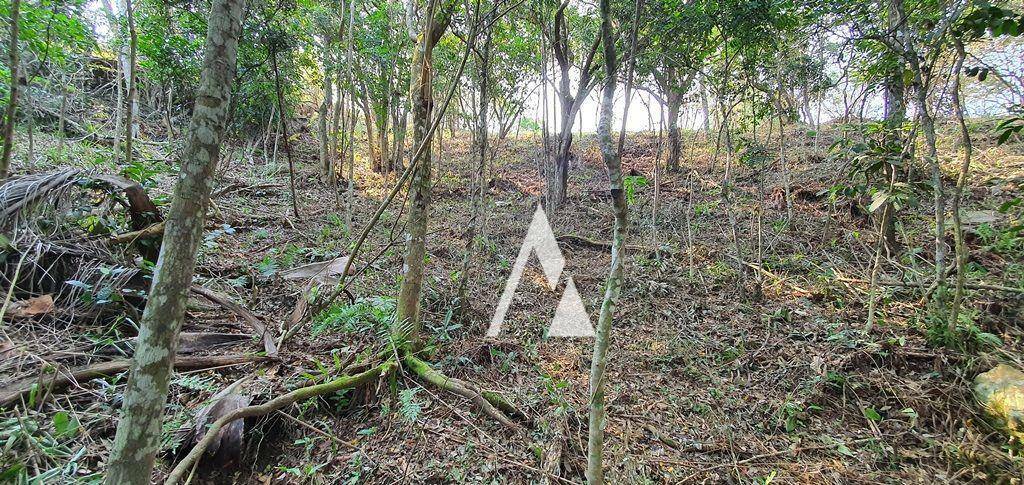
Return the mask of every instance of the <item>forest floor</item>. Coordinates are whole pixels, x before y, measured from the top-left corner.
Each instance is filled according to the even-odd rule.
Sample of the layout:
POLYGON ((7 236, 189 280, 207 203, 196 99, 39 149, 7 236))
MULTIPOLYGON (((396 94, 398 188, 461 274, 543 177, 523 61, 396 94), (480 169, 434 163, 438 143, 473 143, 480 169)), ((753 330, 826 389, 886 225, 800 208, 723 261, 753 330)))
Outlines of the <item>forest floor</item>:
MULTIPOLYGON (((685 139, 681 172, 662 174, 660 217, 652 221, 654 135, 631 136, 623 155, 624 171, 631 174, 629 247, 624 292, 613 325, 608 378, 607 474, 613 483, 906 483, 1010 481, 1024 476, 1024 464, 986 422, 970 391, 974 376, 1003 361, 1024 369, 1020 292, 970 291, 962 346, 939 346, 930 337, 934 313, 919 301, 932 253, 928 200, 904 208, 899 215, 902 249, 883 269, 883 280, 912 283, 882 287, 878 323, 865 335, 869 272, 878 230, 848 200, 829 198, 828 189, 846 181, 846 169, 826 155, 835 129, 825 129, 819 139, 793 132, 788 150, 795 204, 788 222, 781 179, 735 161, 737 233, 749 266, 736 270, 728 211, 720 196, 726 158, 699 136, 685 139)), ((465 400, 404 375, 365 391, 316 399, 251 422, 242 463, 218 476, 242 483, 581 483, 585 465, 590 339, 548 338, 545 333, 566 283, 551 292, 533 256, 498 338, 483 336, 544 188, 537 169, 538 140, 512 139, 496 148, 483 254, 473 275, 465 316, 457 317, 452 308, 470 212, 468 138, 444 133, 442 154, 437 153, 422 314, 428 336, 426 357, 445 373, 502 392, 530 417, 531 422, 510 430, 479 413, 465 400)), ((273 164, 237 145, 225 152, 197 271, 197 283, 228 295, 253 312, 279 335, 301 292, 301 285, 283 278, 289 268, 346 255, 354 236, 345 226, 344 198, 318 176, 315 141, 304 135, 295 148, 299 217, 293 217, 283 152, 273 164)), ((210 396, 242 376, 255 375, 246 391, 256 403, 338 370, 340 363, 383 340, 397 292, 404 239, 402 209, 389 207, 354 266, 361 272, 350 290, 354 297, 307 318, 296 336, 282 345, 278 360, 179 373, 173 383, 165 434, 188 421, 210 396)), ((4 458, 4 469, 18 461, 37 473, 58 468, 58 476, 97 477, 113 434, 121 376, 80 382, 57 399, 2 414, 4 438, 20 430, 41 445, 4 458), (78 428, 67 432, 68 415, 78 428)), ((972 280, 1024 288, 1024 247, 1003 231, 1010 221, 995 208, 1024 192, 1024 145, 995 146, 981 127, 967 210, 980 215, 968 228, 972 280)), ((95 347, 132 333, 125 320, 81 319, 64 326, 44 315, 5 322, 12 346, 0 349, 0 388, 50 365, 78 366, 104 360, 95 347)), ((604 169, 592 135, 578 141, 579 162, 571 169, 566 207, 548 215, 555 233, 600 241, 610 240, 612 217, 604 169)), ((561 238, 567 267, 595 323, 610 259, 609 249, 561 238)), ((191 302, 183 331, 248 334, 246 322, 207 301, 191 302)), ((366 170, 356 175, 355 231, 357 235, 395 180, 366 170)), ((152 170, 150 196, 165 201, 175 177, 168 171, 152 170)), ((952 127, 942 136, 948 185, 957 160, 952 127)), ((46 161, 33 170, 86 164, 91 149, 76 147, 73 161, 46 161)), ((260 342, 248 340, 206 353, 260 352, 260 342)), ((173 159, 161 146, 147 145, 149 157, 173 159)), ((165 473, 172 454, 164 454, 160 470, 165 473)))

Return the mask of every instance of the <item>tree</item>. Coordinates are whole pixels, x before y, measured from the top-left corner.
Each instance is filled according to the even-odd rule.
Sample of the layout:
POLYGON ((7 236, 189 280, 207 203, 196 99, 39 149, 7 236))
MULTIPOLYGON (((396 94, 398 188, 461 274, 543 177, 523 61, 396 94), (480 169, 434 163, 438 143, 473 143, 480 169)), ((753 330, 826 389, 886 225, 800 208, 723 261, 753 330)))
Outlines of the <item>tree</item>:
POLYGON ((10 34, 8 51, 9 59, 8 67, 10 74, 10 89, 8 95, 8 100, 2 125, 3 143, 0 158, 0 180, 8 176, 13 145, 15 119, 19 86, 19 63, 18 56, 19 46, 20 0, 11 0, 10 34))
POLYGON ((244 0, 215 0, 211 8, 202 73, 191 122, 181 158, 181 174, 175 187, 173 201, 166 222, 163 243, 146 306, 139 326, 140 330, 116 436, 112 446, 106 484, 148 484, 155 457, 159 448, 162 417, 180 329, 194 269, 197 249, 202 239, 203 228, 222 136, 227 124, 244 0))
POLYGON ((448 27, 457 2, 448 0, 443 6, 437 4, 441 0, 428 0, 412 63, 413 69, 410 81, 410 97, 412 101, 413 133, 413 146, 424 145, 426 148, 418 159, 410 162, 413 173, 410 190, 410 204, 402 279, 396 309, 396 331, 403 335, 414 347, 418 345, 420 323, 420 296, 424 278, 426 234, 431 194, 431 140, 430 125, 433 113, 433 73, 432 56, 434 48, 448 27))
POLYGON ((558 67, 558 83, 555 87, 555 95, 559 101, 558 120, 558 133, 555 140, 553 164, 549 162, 551 154, 545 151, 544 175, 546 182, 546 201, 548 210, 556 210, 565 203, 574 124, 578 113, 584 102, 601 78, 597 75, 601 67, 596 58, 602 37, 595 33, 589 47, 583 47, 574 42, 576 36, 571 36, 570 31, 586 33, 590 23, 588 18, 576 11, 575 7, 570 9, 570 0, 563 0, 556 10, 550 28, 545 19, 546 6, 542 1, 542 9, 540 21, 544 37, 551 46, 552 52, 558 67), (582 62, 576 65, 580 50, 585 50, 582 62), (577 77, 576 88, 572 88, 571 83, 573 76, 577 77))
MULTIPOLYGON (((610 267, 596 330, 590 373, 590 406, 588 440, 588 457, 586 475, 589 485, 599 485, 604 482, 603 467, 603 454, 604 428, 607 411, 605 407, 605 378, 611 327, 624 279, 625 238, 628 225, 628 209, 621 167, 620 153, 613 142, 611 130, 616 82, 616 60, 615 37, 612 30, 612 25, 610 0, 600 0, 599 9, 601 18, 600 35, 604 56, 604 81, 598 130, 598 135, 602 156, 609 180, 609 187, 614 217, 610 267)), ((633 22, 639 21, 634 15, 633 22)))
POLYGON ((681 131, 679 125, 680 112, 685 98, 692 87, 699 71, 703 69, 713 46, 711 28, 707 14, 708 2, 689 2, 677 0, 670 0, 666 2, 649 2, 644 9, 643 37, 648 44, 643 50, 646 55, 639 55, 638 68, 641 75, 650 77, 655 83, 658 101, 668 109, 666 114, 668 146, 667 168, 671 171, 678 171, 681 152, 681 131))

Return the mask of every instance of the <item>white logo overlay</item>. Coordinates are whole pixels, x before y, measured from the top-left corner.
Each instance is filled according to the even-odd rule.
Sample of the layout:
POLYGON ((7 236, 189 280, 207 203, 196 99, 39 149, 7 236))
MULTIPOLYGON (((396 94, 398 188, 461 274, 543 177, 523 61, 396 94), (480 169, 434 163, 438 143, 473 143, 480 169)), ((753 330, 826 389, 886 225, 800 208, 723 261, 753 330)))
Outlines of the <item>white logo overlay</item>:
MULTIPOLYGON (((506 315, 523 274, 531 252, 536 252, 550 289, 555 290, 565 264, 565 260, 543 209, 538 205, 514 265, 487 332, 487 336, 498 336, 506 315)), ((548 335, 552 337, 594 337, 594 331, 588 314, 572 277, 568 276, 566 287, 549 328, 548 335)))

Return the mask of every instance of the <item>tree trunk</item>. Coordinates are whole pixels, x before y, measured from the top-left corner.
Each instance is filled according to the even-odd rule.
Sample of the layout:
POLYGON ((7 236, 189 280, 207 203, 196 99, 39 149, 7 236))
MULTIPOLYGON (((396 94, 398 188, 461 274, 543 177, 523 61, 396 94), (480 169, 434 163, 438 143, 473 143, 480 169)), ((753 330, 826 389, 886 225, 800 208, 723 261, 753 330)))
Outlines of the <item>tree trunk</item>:
POLYGON ((282 134, 282 139, 289 170, 289 181, 292 203, 293 214, 297 220, 300 217, 298 207, 298 202, 295 184, 294 164, 290 146, 287 123, 288 119, 284 108, 283 91, 280 78, 280 73, 277 62, 277 48, 273 47, 270 53, 270 59, 274 76, 277 106, 282 134))
MULTIPOLYGON (((27 76, 27 80, 24 92, 24 107, 25 105, 24 115, 26 119, 27 129, 27 140, 28 144, 27 149, 26 166, 30 168, 34 166, 35 156, 35 121, 33 113, 33 100, 31 87, 32 81, 31 77, 27 76)), ((22 70, 27 73, 29 68, 23 65, 22 70)))
MULTIPOLYGON (((487 191, 488 116, 489 110, 490 55, 491 43, 490 29, 485 27, 482 40, 483 44, 478 56, 479 70, 477 79, 479 91, 477 123, 473 143, 473 155, 477 164, 474 183, 472 189, 472 201, 471 218, 466 235, 464 254, 457 290, 457 302, 460 312, 465 309, 467 292, 475 254, 478 249, 478 237, 482 232, 487 191)), ((484 21, 489 24, 493 13, 493 7, 488 13, 484 21)))
POLYGON ((67 111, 68 81, 68 77, 66 73, 62 73, 61 94, 61 101, 58 119, 58 154, 62 161, 63 159, 65 150, 66 138, 65 128, 67 111))
POLYGON ((347 153, 348 166, 346 200, 346 228, 350 234, 353 228, 354 194, 354 154, 355 144, 354 139, 356 119, 356 104, 355 87, 353 71, 354 55, 354 21, 356 0, 351 0, 348 4, 348 36, 346 58, 346 75, 350 91, 349 96, 349 118, 346 149, 347 153))
POLYGON ((155 456, 160 446, 162 416, 177 343, 202 232, 223 132, 227 123, 244 0, 215 0, 210 12, 203 66, 188 136, 181 157, 181 175, 176 185, 168 217, 159 259, 142 319, 131 373, 124 396, 122 415, 112 447, 106 484, 149 484, 155 456))
POLYGON ((364 84, 361 83, 363 94, 362 109, 364 117, 364 122, 367 141, 367 154, 371 161, 371 165, 376 167, 378 158, 378 154, 374 134, 374 124, 372 112, 372 106, 364 84))
POLYGON ((674 93, 674 87, 669 87, 669 91, 667 94, 668 107, 667 111, 667 135, 669 148, 668 150, 667 169, 672 172, 676 172, 680 169, 679 164, 681 148, 681 138, 680 129, 678 124, 679 114, 682 102, 682 96, 674 93))
POLYGON ((166 99, 164 113, 164 118, 166 133, 165 140, 172 140, 175 136, 172 118, 173 100, 174 100, 173 93, 173 84, 167 88, 166 95, 166 99))
MULTIPOLYGON (((883 87, 884 114, 887 131, 893 134, 897 134, 906 117, 906 104, 904 98, 905 91, 903 78, 904 64, 901 57, 897 56, 897 65, 885 80, 883 87)), ((895 227, 896 214, 894 205, 888 199, 881 208, 880 217, 880 225, 884 248, 888 254, 893 255, 897 249, 897 243, 895 227)), ((891 11, 887 17, 887 25, 895 32, 899 24, 898 16, 891 11)), ((891 179, 896 168, 887 163, 882 166, 887 181, 891 179)))
POLYGON ((963 43, 958 39, 954 39, 954 43, 957 53, 954 69, 954 83, 951 95, 955 116, 960 127, 964 156, 958 176, 952 200, 952 213, 957 271, 957 277, 952 306, 950 312, 947 328, 948 337, 952 339, 956 336, 959 314, 963 299, 966 276, 967 250, 964 240, 960 210, 960 203, 968 178, 973 150, 971 138, 965 120, 964 108, 961 99, 961 71, 966 55, 963 43))
POLYGON ((319 153, 321 170, 325 180, 329 181, 332 173, 328 129, 328 118, 331 113, 331 106, 333 103, 333 89, 330 70, 327 66, 328 62, 326 52, 324 62, 323 98, 318 110, 318 129, 319 153))
POLYGON ((19 48, 20 0, 12 0, 10 19, 10 39, 8 48, 10 77, 11 77, 8 103, 6 107, 3 123, 3 139, 2 154, 0 154, 0 180, 7 178, 10 171, 10 163, 13 147, 14 128, 19 87, 18 79, 19 63, 18 54, 19 48))
MULTIPOLYGON (((432 55, 434 46, 449 23, 445 13, 437 13, 437 0, 431 0, 424 21, 424 28, 418 38, 416 49, 412 61, 412 71, 410 81, 410 97, 412 108, 414 146, 426 145, 419 159, 410 162, 415 164, 410 190, 410 205, 407 221, 407 233, 402 278, 396 308, 396 318, 392 333, 397 341, 404 342, 413 348, 419 347, 420 327, 420 298, 425 269, 425 248, 431 189, 432 154, 429 133, 433 110, 433 74, 432 55)), ((443 9, 449 16, 451 10, 443 9)))
POLYGON ((134 18, 134 11, 132 0, 126 0, 125 8, 129 32, 128 76, 126 80, 128 89, 127 97, 129 105, 126 111, 126 125, 124 148, 124 159, 126 165, 131 165, 133 154, 133 139, 136 134, 134 128, 135 126, 137 106, 137 45, 137 35, 134 18))
POLYGON ((334 90, 333 108, 331 116, 330 135, 330 144, 328 156, 329 176, 329 181, 332 185, 336 186, 338 182, 336 168, 339 156, 339 148, 342 126, 342 108, 344 104, 344 93, 342 89, 342 81, 339 69, 333 88, 334 90))
POLYGON ((703 116, 703 127, 705 135, 705 138, 709 138, 711 129, 710 124, 711 123, 708 103, 707 90, 702 81, 701 83, 700 94, 701 109, 703 116))
POLYGON ((605 373, 608 360, 607 353, 610 341, 610 330, 624 279, 625 237, 628 221, 628 210, 624 192, 620 157, 613 144, 611 132, 611 125, 613 116, 616 75, 616 55, 611 23, 610 0, 600 0, 599 5, 601 16, 601 34, 604 53, 605 77, 598 129, 598 136, 602 154, 610 182, 610 194, 613 202, 614 224, 611 253, 611 264, 597 325, 590 371, 590 406, 588 440, 587 482, 591 485, 599 485, 604 483, 603 462, 604 427, 607 411, 605 405, 605 373))

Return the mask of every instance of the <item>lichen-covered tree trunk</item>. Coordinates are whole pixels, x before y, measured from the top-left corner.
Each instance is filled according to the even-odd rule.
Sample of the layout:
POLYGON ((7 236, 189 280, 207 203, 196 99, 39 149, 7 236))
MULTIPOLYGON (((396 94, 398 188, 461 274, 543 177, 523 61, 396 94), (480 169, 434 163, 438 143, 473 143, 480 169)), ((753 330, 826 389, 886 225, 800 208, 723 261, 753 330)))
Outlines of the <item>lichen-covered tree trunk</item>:
POLYGON ((600 0, 599 7, 601 15, 601 35, 604 55, 605 77, 598 128, 598 134, 601 151, 610 182, 610 194, 612 199, 614 216, 611 263, 596 330, 590 377, 590 413, 589 418, 587 480, 591 485, 604 483, 603 468, 603 456, 604 428, 607 411, 605 405, 605 377, 611 326, 624 278, 625 237, 628 221, 628 210, 623 188, 623 179, 621 171, 621 162, 612 142, 611 125, 613 116, 616 75, 616 55, 611 23, 610 0, 600 0))
POLYGON ((451 9, 446 7, 437 13, 437 0, 431 0, 424 22, 425 26, 418 38, 412 62, 412 70, 410 82, 410 95, 413 119, 413 146, 426 145, 419 159, 409 162, 415 164, 410 190, 410 203, 402 278, 396 309, 396 318, 393 333, 414 347, 418 346, 420 323, 420 300, 425 268, 425 247, 431 191, 432 160, 430 130, 434 102, 433 95, 433 72, 432 55, 434 47, 450 21, 451 9))
POLYGON ((176 184, 157 266, 142 319, 131 373, 124 396, 121 418, 108 462, 107 485, 148 484, 160 441, 162 418, 179 333, 194 269, 197 248, 200 243, 222 135, 227 123, 244 0, 215 0, 212 6, 206 38, 205 56, 192 117, 181 158, 181 171, 176 184))
POLYGON ((934 257, 936 282, 941 289, 945 282, 945 263, 946 259, 945 232, 945 201, 941 169, 937 154, 937 140, 934 119, 929 109, 927 99, 927 83, 919 69, 916 75, 918 81, 917 96, 917 109, 920 114, 921 126, 926 142, 926 159, 931 172, 933 195, 933 207, 935 216, 934 239, 935 253, 934 257))
POLYGON ((10 85, 8 103, 6 107, 3 122, 3 136, 2 155, 0 155, 0 179, 5 179, 9 175, 11 155, 13 148, 13 137, 19 87, 18 80, 18 69, 19 65, 18 52, 18 47, 20 16, 20 0, 12 0, 10 22, 10 35, 8 51, 9 59, 10 85))

